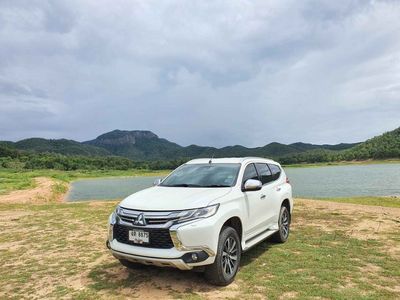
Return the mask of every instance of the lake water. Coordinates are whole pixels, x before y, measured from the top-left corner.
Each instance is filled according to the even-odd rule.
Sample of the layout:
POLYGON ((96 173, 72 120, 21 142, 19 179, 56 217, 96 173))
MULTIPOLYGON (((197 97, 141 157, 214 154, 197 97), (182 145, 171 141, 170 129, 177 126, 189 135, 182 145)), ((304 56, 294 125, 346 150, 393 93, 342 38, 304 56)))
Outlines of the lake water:
POLYGON ((139 176, 133 177, 124 177, 106 178, 84 179, 72 182, 70 191, 67 196, 67 200, 71 201, 80 200, 89 200, 94 199, 98 200, 111 199, 123 198, 133 193, 148 187, 152 186, 154 181, 161 177, 139 176))
MULTIPOLYGON (((290 180, 293 187, 293 195, 299 197, 309 197, 313 198, 330 197, 363 196, 367 195, 376 196, 386 196, 393 195, 400 196, 400 164, 374 164, 369 165, 356 165, 317 167, 294 168, 286 168, 285 170, 290 180)), ((105 178, 97 179, 84 179, 73 182, 71 189, 67 197, 67 201, 88 200, 98 200, 123 198, 137 191, 151 186, 157 177, 144 177, 105 178)))

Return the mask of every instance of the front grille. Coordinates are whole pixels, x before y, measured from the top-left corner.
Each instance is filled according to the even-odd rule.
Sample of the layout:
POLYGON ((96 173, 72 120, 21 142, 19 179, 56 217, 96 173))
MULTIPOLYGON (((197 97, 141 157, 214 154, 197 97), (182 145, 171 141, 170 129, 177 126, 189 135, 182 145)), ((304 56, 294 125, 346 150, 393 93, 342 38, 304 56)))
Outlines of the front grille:
POLYGON ((160 228, 136 228, 136 229, 148 231, 150 236, 148 244, 136 244, 129 240, 129 230, 133 228, 133 227, 126 226, 118 224, 115 224, 113 228, 113 234, 115 239, 119 242, 126 244, 143 247, 151 248, 168 249, 173 248, 173 243, 171 239, 170 234, 168 229, 160 228))
POLYGON ((163 225, 168 228, 174 221, 178 220, 177 213, 179 212, 173 211, 141 211, 123 208, 118 211, 118 216, 122 221, 126 223, 125 225, 129 225, 134 223, 137 219, 138 215, 143 213, 146 221, 146 225, 163 225))
MULTIPOLYGON (((179 218, 153 218, 146 216, 145 215, 146 221, 146 223, 150 225, 163 225, 170 221, 173 221, 179 218)), ((127 216, 119 215, 120 219, 127 223, 131 223, 132 225, 136 220, 137 216, 127 216)))

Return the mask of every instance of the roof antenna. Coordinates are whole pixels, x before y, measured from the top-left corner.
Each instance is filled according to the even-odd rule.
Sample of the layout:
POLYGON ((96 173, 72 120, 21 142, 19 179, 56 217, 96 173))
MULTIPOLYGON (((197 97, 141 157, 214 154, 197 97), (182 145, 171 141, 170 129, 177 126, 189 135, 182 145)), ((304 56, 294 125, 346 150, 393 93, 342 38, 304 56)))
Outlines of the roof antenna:
POLYGON ((210 157, 209 164, 213 163, 212 162, 213 157, 214 159, 214 154, 213 152, 211 159, 210 157))

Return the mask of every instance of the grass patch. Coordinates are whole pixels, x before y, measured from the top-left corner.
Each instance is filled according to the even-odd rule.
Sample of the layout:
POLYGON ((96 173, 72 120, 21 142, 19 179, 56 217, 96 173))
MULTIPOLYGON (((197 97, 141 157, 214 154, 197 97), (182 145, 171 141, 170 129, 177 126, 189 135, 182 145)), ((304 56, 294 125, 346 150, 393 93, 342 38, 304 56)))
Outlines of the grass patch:
POLYGON ((350 197, 328 198, 319 198, 316 200, 321 200, 344 203, 350 203, 362 205, 367 205, 378 206, 391 207, 400 208, 400 198, 398 197, 389 197, 365 196, 361 196, 359 197, 350 197))
POLYGON ((147 267, 131 270, 124 268, 110 255, 105 246, 107 231, 107 219, 117 202, 108 202, 53 203, 32 205, 10 204, 0 204, 0 259, 2 263, 0 270, 0 298, 57 298, 64 297, 76 299, 119 299, 149 297, 153 292, 154 298, 164 299, 168 297, 184 299, 204 299, 218 294, 221 298, 244 299, 265 298, 274 299, 295 297, 301 299, 319 298, 334 299, 399 299, 400 271, 398 267, 398 259, 386 251, 388 245, 400 244, 399 233, 389 234, 380 240, 358 240, 347 233, 358 223, 354 219, 341 213, 310 209, 305 204, 295 207, 291 236, 286 244, 273 244, 267 240, 244 254, 240 270, 234 285, 226 288, 220 288, 207 285, 200 274, 172 269, 147 267), (315 223, 329 225, 329 231, 325 231, 320 227, 310 224, 309 219, 315 223))

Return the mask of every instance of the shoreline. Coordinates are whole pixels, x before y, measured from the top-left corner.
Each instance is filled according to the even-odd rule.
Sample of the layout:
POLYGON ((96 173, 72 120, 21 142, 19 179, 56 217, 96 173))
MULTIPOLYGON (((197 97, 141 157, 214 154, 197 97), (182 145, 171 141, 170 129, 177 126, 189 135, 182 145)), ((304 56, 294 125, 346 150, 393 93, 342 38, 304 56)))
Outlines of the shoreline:
MULTIPOLYGON (((55 203, 79 203, 90 202, 94 203, 101 202, 109 202, 123 200, 118 198, 102 199, 86 199, 70 201, 67 200, 68 193, 71 191, 71 182, 63 182, 52 178, 40 177, 34 179, 36 183, 34 188, 20 190, 16 190, 4 195, 0 195, 0 204, 30 204, 35 205, 55 203)), ((390 196, 362 196, 340 197, 323 197, 319 198, 299 196, 293 197, 295 201, 302 200, 331 203, 346 204, 375 207, 400 209, 400 196, 396 195, 390 196)))
POLYGON ((387 159, 383 160, 364 160, 342 161, 332 162, 310 163, 288 164, 287 165, 283 164, 281 165, 285 168, 294 168, 319 167, 336 166, 357 165, 371 165, 378 164, 376 165, 383 164, 400 164, 400 159, 387 159))

